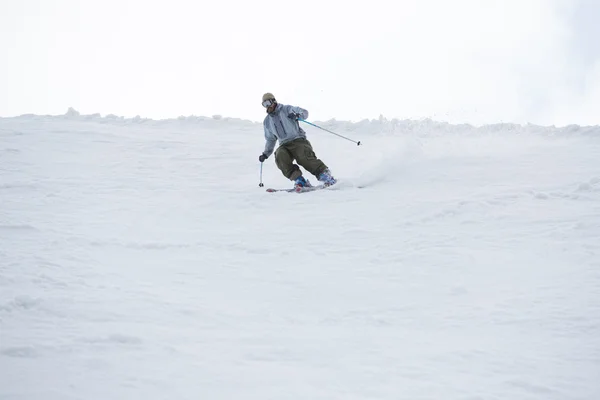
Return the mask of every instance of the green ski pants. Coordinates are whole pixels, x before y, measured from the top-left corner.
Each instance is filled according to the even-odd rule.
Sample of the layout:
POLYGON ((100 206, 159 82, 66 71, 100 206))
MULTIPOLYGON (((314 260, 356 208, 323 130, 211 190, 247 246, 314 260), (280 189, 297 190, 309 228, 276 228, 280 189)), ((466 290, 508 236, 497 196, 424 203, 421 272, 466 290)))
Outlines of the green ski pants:
POLYGON ((306 138, 300 138, 281 145, 275 152, 275 161, 278 168, 280 169, 284 176, 293 181, 302 175, 301 171, 298 164, 316 177, 329 168, 321 160, 316 157, 311 144, 306 138), (294 164, 294 160, 298 163, 294 164))

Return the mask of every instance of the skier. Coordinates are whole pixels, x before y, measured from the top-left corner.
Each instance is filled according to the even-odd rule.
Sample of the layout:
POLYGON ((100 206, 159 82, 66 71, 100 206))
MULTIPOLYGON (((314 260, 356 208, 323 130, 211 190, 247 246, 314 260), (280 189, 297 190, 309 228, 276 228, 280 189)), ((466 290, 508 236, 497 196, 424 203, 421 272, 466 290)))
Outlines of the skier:
POLYGON ((279 104, 272 93, 265 93, 262 98, 262 105, 266 108, 267 114, 263 123, 266 142, 263 153, 259 157, 259 162, 263 162, 273 153, 277 140, 279 140, 279 146, 275 153, 275 162, 285 177, 295 182, 294 187, 298 192, 304 187, 311 187, 310 182, 302 176, 299 166, 292 162, 295 161, 327 186, 335 184, 336 180, 331 174, 328 168, 321 160, 316 157, 311 144, 306 138, 306 132, 299 126, 298 119, 307 119, 308 111, 299 107, 289 105, 279 104))

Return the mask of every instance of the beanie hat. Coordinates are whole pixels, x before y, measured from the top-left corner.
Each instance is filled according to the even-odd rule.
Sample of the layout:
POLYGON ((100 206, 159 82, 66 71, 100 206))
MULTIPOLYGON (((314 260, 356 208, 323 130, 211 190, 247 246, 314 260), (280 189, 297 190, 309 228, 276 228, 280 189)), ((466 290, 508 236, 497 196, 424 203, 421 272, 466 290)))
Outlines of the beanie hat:
POLYGON ((263 102, 269 99, 276 100, 273 94, 271 93, 265 93, 262 97, 262 102, 263 102))

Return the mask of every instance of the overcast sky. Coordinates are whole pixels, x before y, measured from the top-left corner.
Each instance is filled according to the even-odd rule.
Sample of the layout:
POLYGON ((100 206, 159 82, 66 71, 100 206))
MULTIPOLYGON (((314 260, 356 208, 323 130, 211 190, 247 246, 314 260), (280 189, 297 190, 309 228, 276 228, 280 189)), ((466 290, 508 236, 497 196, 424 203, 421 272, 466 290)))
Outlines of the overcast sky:
POLYGON ((295 1, 101 0, 0 0, 0 117, 24 114, 64 114, 69 106, 85 114, 97 113, 162 118, 192 115, 236 117, 259 121, 265 116, 259 100, 265 91, 273 92, 280 102, 302 106, 310 111, 310 120, 360 120, 366 118, 430 118, 453 122, 486 123, 507 122, 548 124, 600 124, 600 0, 485 0, 295 1))

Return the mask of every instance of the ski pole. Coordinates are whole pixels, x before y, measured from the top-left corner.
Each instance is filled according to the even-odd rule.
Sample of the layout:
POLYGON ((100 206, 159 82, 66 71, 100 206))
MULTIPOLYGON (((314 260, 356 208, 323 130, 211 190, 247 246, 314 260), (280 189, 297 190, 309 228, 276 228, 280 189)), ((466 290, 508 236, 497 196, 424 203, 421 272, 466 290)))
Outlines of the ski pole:
POLYGON ((352 142, 357 143, 358 147, 361 143, 359 140, 358 142, 349 138, 326 129, 321 127, 317 125, 302 119, 299 119, 299 121, 301 121, 320 129, 321 129, 335 135, 343 138, 352 142))
POLYGON ((263 162, 261 162, 260 165, 260 180, 259 187, 263 187, 264 185, 262 181, 262 174, 263 166, 263 162))

